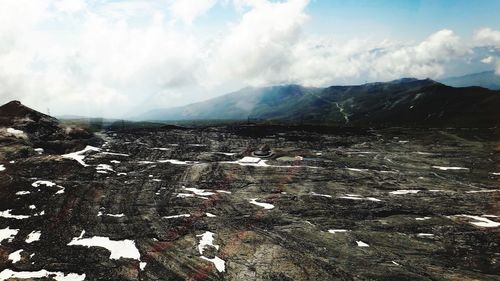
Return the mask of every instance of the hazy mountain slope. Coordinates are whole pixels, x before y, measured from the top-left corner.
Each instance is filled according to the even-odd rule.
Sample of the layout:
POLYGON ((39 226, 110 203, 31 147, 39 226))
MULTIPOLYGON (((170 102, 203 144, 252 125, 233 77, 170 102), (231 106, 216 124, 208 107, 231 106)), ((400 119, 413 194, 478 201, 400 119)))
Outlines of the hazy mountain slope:
POLYGON ((499 118, 497 110, 500 106, 500 96, 499 92, 477 87, 461 88, 453 88, 428 79, 422 80, 407 78, 384 83, 373 83, 355 86, 334 86, 326 88, 308 88, 296 85, 279 86, 262 88, 248 88, 210 100, 176 108, 156 110, 143 115, 140 119, 157 120, 194 120, 209 119, 242 120, 251 118, 292 122, 301 122, 323 124, 374 125, 454 126, 492 126, 498 124, 499 118))
POLYGON ((446 78, 439 81, 444 84, 455 87, 462 87, 477 86, 494 90, 500 90, 500 75, 496 75, 494 71, 488 71, 466 75, 463 76, 446 78))

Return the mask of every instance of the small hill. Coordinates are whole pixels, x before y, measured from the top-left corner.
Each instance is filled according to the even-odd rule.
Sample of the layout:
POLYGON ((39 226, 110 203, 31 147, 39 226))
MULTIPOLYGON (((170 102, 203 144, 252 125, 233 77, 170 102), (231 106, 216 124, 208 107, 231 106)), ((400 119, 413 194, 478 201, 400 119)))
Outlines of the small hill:
POLYGON ((0 158, 5 158, 10 151, 27 155, 32 154, 35 148, 42 148, 44 152, 61 154, 73 149, 82 147, 88 144, 94 144, 99 143, 99 139, 86 129, 70 126, 61 126, 57 119, 27 107, 18 101, 12 101, 0 106, 0 145, 2 148, 0 151, 0 158), (15 147, 15 149, 9 149, 9 147, 15 147))

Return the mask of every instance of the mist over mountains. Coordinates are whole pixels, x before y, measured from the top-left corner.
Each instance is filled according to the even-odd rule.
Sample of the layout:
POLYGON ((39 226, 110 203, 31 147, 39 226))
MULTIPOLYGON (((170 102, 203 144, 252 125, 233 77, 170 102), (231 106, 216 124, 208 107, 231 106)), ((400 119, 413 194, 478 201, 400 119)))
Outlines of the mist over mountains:
MULTIPOLYGON (((135 119, 164 121, 185 120, 268 120, 281 122, 327 124, 354 126, 370 126, 374 125, 391 126, 405 125, 410 126, 472 126, 487 127, 497 125, 500 118, 497 111, 500 106, 500 95, 498 91, 477 87, 454 88, 429 79, 419 80, 411 77, 382 83, 371 83, 353 86, 333 86, 325 88, 304 87, 299 85, 288 85, 256 88, 250 87, 209 100, 180 107, 153 110, 140 115, 135 119)), ((468 76, 461 79, 457 78, 448 80, 455 84, 467 85, 468 76)), ((470 76, 469 81, 481 76, 470 76)))

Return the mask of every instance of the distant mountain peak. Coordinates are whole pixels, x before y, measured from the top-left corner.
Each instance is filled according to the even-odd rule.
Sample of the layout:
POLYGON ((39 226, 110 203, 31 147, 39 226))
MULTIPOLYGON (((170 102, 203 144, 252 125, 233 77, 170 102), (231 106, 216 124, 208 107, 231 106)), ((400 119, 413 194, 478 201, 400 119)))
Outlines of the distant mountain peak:
POLYGON ((440 80, 440 82, 446 85, 456 87, 467 87, 476 86, 486 88, 493 90, 500 90, 500 76, 495 74, 495 70, 486 71, 459 76, 445 78, 440 80))

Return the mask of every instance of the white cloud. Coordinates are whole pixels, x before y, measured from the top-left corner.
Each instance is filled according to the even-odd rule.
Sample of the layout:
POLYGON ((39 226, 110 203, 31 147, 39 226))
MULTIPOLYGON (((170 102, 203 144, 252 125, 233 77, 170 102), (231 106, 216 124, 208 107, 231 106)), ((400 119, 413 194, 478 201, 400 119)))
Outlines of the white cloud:
MULTIPOLYGON (((483 28, 475 32, 474 38, 477 44, 485 46, 493 46, 500 49, 500 31, 494 30, 490 28, 483 28)), ((495 64, 495 73, 500 76, 500 58, 492 56, 490 56, 480 61, 489 64, 495 64)))
POLYGON ((485 64, 490 64, 494 61, 494 57, 493 56, 489 56, 484 58, 480 61, 485 64))
MULTIPOLYGON (((283 83, 296 83, 315 86, 395 79, 404 76, 436 78, 444 74, 446 62, 468 55, 469 50, 456 34, 449 30, 438 31, 420 42, 411 43, 382 40, 378 42, 363 38, 354 38, 347 42, 337 42, 326 36, 311 36, 304 31, 309 18, 306 10, 309 0, 270 1, 266 0, 218 0, 222 3, 234 3, 239 19, 221 26, 218 33, 201 35, 196 23, 197 18, 209 12, 217 0, 162 0, 83 1, 79 0, 2 0, 0 6, 0 102, 16 99, 42 110, 48 107, 56 114, 64 113, 115 116, 135 110, 144 110, 148 108, 173 106, 203 99, 248 85, 256 86, 283 83), (178 20, 188 25, 178 25, 178 20)), ((483 28, 474 36, 477 42, 499 46, 498 31, 483 28)), ((496 60, 498 70, 500 70, 500 60, 496 60)))
POLYGON ((500 46, 500 31, 494 30, 490 28, 483 28, 477 31, 476 30, 474 37, 476 41, 480 44, 487 45, 491 45, 500 46))
POLYGON ((174 18, 181 20, 185 23, 190 24, 198 17, 204 14, 212 8, 216 4, 217 0, 174 0, 170 5, 170 10, 174 18))
POLYGON ((61 0, 54 3, 54 8, 55 6, 56 10, 61 12, 68 13, 72 14, 83 10, 86 9, 86 4, 84 0, 61 0))

